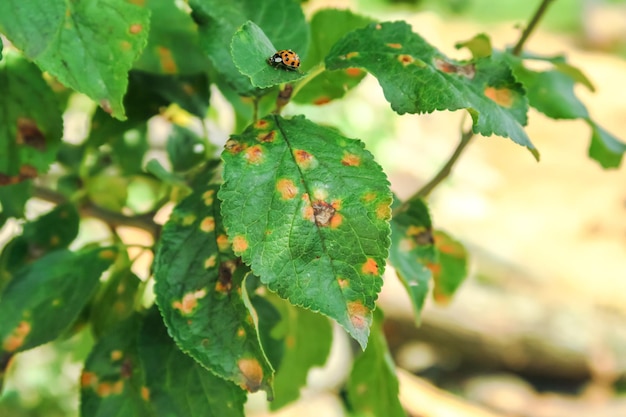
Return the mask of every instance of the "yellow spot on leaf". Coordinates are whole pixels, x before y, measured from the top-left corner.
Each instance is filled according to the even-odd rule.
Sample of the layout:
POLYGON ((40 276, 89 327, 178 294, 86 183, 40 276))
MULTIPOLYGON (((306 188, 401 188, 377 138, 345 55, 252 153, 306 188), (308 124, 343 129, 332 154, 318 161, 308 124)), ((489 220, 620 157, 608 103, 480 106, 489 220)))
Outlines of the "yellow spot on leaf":
POLYGON ((31 330, 31 324, 26 321, 21 321, 16 327, 9 335, 4 338, 2 345, 3 349, 8 352, 12 352, 16 350, 22 346, 26 338, 31 330))
POLYGON ((383 220, 389 220, 391 217, 391 209, 388 203, 381 203, 377 205, 376 210, 376 215, 378 219, 383 220))
POLYGON ((216 266, 216 254, 212 255, 206 259, 204 265, 206 269, 212 268, 216 266))
POLYGON ((513 103, 513 99, 512 95, 511 90, 507 89, 497 89, 493 87, 486 87, 484 94, 499 105, 507 108, 511 107, 513 103))
POLYGON ((361 158, 358 156, 354 154, 348 153, 344 153, 344 155, 341 161, 341 163, 345 166, 359 166, 361 163, 361 158))
POLYGON ((97 395, 101 397, 108 397, 112 392, 112 384, 108 382, 103 382, 99 384, 98 383, 96 390, 97 395))
POLYGON ((293 153, 296 162, 300 168, 304 169, 308 169, 313 168, 317 166, 317 161, 313 155, 303 150, 296 149, 293 153))
POLYGON ((340 214, 336 212, 332 217, 330 221, 330 226, 332 229, 336 229, 337 228, 342 224, 343 220, 343 216, 340 214))
POLYGON ((276 189, 284 200, 292 199, 296 196, 298 192, 298 188, 292 180, 288 179, 281 179, 277 181, 276 189))
POLYGON ((262 161, 264 154, 263 155, 263 150, 260 145, 256 145, 249 148, 245 151, 245 157, 249 163, 256 164, 260 163, 262 161))
POLYGON ((387 43, 387 46, 391 48, 397 49, 401 49, 402 47, 402 45, 398 43, 387 43))
POLYGON ((143 26, 140 24, 132 24, 129 29, 129 32, 132 34, 136 34, 140 33, 143 29, 143 26))
POLYGON ((123 352, 120 350, 113 350, 110 355, 112 361, 119 361, 123 356, 123 352))
POLYGON ((103 250, 98 254, 99 258, 107 260, 111 260, 115 259, 116 255, 116 253, 115 251, 110 249, 105 249, 107 250, 103 250))
POLYGON ((215 230, 215 221, 214 217, 210 216, 203 219, 200 225, 200 228, 202 231, 207 233, 215 230))
POLYGON ((132 48, 132 44, 129 42, 125 40, 123 40, 120 42, 120 46, 123 51, 130 51, 132 48))
POLYGON ((183 226, 188 226, 194 223, 196 219, 196 215, 191 213, 186 215, 182 218, 182 222, 181 222, 183 226))
POLYGON ((272 131, 266 133, 264 132, 258 134, 256 139, 263 143, 267 143, 275 141, 276 131, 272 130, 272 131))
POLYGON ((216 241, 218 246, 218 249, 222 252, 226 252, 230 248, 230 244, 226 235, 222 234, 217 237, 216 241))
POLYGON ((233 250, 237 253, 241 253, 248 249, 248 243, 245 237, 241 236, 235 236, 233 239, 233 250))
POLYGON ((242 388, 246 389, 251 392, 259 391, 258 390, 261 386, 263 378, 263 371, 258 360, 251 358, 245 358, 239 360, 237 364, 242 376, 242 380, 240 384, 242 388))
POLYGON ((85 371, 81 374, 80 383, 81 387, 85 388, 88 387, 95 387, 98 382, 98 378, 96 374, 92 372, 86 371, 85 371))
POLYGON ((406 66, 413 63, 416 60, 410 55, 405 54, 401 54, 399 55, 398 56, 398 61, 404 66, 406 66))
POLYGON ((141 397, 144 401, 148 402, 150 399, 150 390, 146 386, 142 386, 140 392, 141 397))
POLYGON ((383 29, 382 28, 381 24, 377 24, 375 27, 376 31, 377 30, 383 29))
POLYGON ((320 106, 329 103, 331 100, 331 98, 327 96, 321 96, 312 101, 314 105, 316 105, 320 106))
POLYGON ((347 279, 339 277, 337 280, 341 289, 345 289, 349 286, 349 282, 347 279))
POLYGON ((351 323, 357 329, 362 330, 368 328, 370 323, 370 319, 369 316, 370 312, 368 308, 364 306, 362 302, 357 301, 347 303, 347 308, 351 323))
POLYGON ((374 275, 378 275, 378 266, 375 260, 371 258, 368 258, 366 262, 363 264, 361 269, 364 274, 374 275))
POLYGON ((172 54, 171 50, 167 48, 159 46, 157 48, 157 52, 161 66, 164 72, 170 74, 174 74, 178 72, 177 66, 172 54))
POLYGON ((213 204, 214 200, 214 198, 215 190, 212 189, 207 191, 202 195, 202 197, 205 204, 205 205, 210 206, 213 204))
POLYGON ((259 120, 255 122, 254 127, 257 129, 264 129, 268 127, 269 123, 267 120, 263 119, 259 119, 259 120))
POLYGON ((50 245, 52 246, 56 246, 60 243, 60 239, 59 236, 55 235, 54 235, 50 237, 50 245))
POLYGON ((359 56, 359 52, 350 52, 345 55, 346 59, 349 59, 354 58, 359 56))
POLYGON ((375 200, 376 198, 376 194, 372 192, 367 192, 369 193, 364 194, 362 198, 364 202, 369 203, 375 200))
POLYGON ((175 301, 172 303, 172 307, 180 311, 182 315, 188 315, 192 314, 194 310, 197 306, 197 300, 205 297, 207 293, 206 289, 202 288, 194 292, 191 292, 184 295, 181 301, 175 301))
POLYGON ((246 334, 245 330, 241 327, 237 330, 237 336, 240 337, 244 337, 246 334))
POLYGON ((361 69, 357 68, 347 68, 345 71, 346 74, 351 77, 357 77, 363 74, 363 72, 361 69))

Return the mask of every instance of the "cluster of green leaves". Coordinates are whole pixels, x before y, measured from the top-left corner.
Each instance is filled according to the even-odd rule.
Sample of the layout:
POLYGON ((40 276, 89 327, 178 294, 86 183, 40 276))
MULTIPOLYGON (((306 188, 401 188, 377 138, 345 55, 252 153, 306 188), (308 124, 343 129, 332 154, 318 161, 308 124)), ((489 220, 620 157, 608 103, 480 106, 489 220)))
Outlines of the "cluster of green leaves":
POLYGON ((25 202, 34 197, 54 202, 57 207, 36 219, 22 222, 22 232, 5 246, 0 257, 0 365, 4 371, 14 354, 71 334, 88 322, 96 340, 81 377, 82 415, 242 415, 246 391, 266 390, 274 410, 298 398, 309 368, 323 364, 330 350, 332 318, 365 350, 355 361, 346 386, 347 407, 364 415, 404 415, 397 397, 398 386, 381 327, 382 315, 375 307, 387 259, 395 268, 415 306, 416 320, 431 289, 436 301, 447 301, 467 274, 467 254, 460 242, 433 227, 426 203, 418 196, 394 203, 385 174, 361 142, 301 117, 284 117, 279 114, 288 101, 319 105, 342 97, 369 73, 377 78, 391 107, 399 114, 464 109, 471 115, 473 133, 506 137, 540 155, 523 129, 529 104, 553 118, 584 118, 593 129, 589 155, 606 167, 618 166, 626 146, 593 122, 573 91, 573 83, 589 81, 561 57, 516 56, 509 51, 493 51, 484 34, 458 45, 470 49, 474 58, 463 62, 446 57, 403 22, 376 22, 348 11, 329 9, 316 12, 308 22, 299 4, 291 0, 189 0, 188 10, 172 0, 69 2, 60 0, 6 1, 0 2, 0 31, 11 43, 0 44, 0 225, 11 218, 25 219, 25 202), (130 269, 133 265, 116 227, 123 225, 143 228, 155 237, 153 273, 156 307, 143 308, 145 285, 130 269), (217 160, 213 138, 191 128, 189 121, 204 119, 210 111, 210 86, 215 86, 232 105, 238 124, 217 160), (63 141, 63 112, 73 110, 77 92, 97 103, 86 139, 78 142, 63 141), (108 223, 111 235, 96 243, 77 239, 81 219, 91 216, 108 223), (300 71, 286 71, 268 65, 267 58, 280 49, 294 49, 303 60, 300 71), (150 123, 155 117, 169 122, 169 134, 159 160, 148 158, 153 147, 150 123), (555 65, 553 70, 538 73, 524 67, 527 59, 542 59, 555 65), (177 203, 163 228, 151 220, 169 202, 177 203))

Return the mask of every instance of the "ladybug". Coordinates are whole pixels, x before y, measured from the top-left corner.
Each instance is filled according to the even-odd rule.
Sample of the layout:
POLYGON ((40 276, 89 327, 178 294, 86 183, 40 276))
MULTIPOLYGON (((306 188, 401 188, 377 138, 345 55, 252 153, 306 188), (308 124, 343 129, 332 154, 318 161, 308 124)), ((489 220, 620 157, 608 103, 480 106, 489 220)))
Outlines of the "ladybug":
POLYGON ((276 68, 282 68, 286 70, 295 71, 299 68, 300 64, 300 58, 296 53, 291 50, 279 50, 272 56, 268 58, 268 63, 272 66, 276 68))

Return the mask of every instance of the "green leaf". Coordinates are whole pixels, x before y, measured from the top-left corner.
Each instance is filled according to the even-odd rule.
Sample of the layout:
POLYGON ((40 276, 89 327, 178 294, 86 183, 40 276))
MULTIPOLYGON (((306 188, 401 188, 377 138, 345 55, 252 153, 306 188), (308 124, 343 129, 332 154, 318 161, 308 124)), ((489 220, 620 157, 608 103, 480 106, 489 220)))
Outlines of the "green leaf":
POLYGON ((112 211, 119 212, 125 207, 128 194, 128 179, 123 177, 103 174, 90 178, 86 187, 88 195, 91 201, 98 206, 112 211))
MULTIPOLYGON (((335 43, 350 31, 364 26, 372 22, 372 19, 352 13, 348 10, 322 9, 313 16, 310 23, 312 37, 307 58, 302 65, 302 70, 308 70, 322 62, 335 43)), ((357 68, 348 68, 342 71, 325 71, 308 82, 297 94, 294 98, 295 101, 302 103, 323 104, 335 99, 343 97, 348 90, 356 86, 364 77, 367 73, 357 68)))
POLYGON ((261 28, 253 22, 248 21, 237 30, 232 39, 231 48, 232 59, 239 71, 250 78, 252 85, 259 88, 265 88, 280 84, 292 82, 304 77, 306 75, 299 71, 291 71, 271 66, 268 62, 268 58, 272 56, 277 50, 272 44, 261 28))
POLYGON ((107 269, 117 254, 113 248, 96 248, 73 252, 63 249, 52 252, 16 271, 14 279, 10 281, 0 297, 0 338, 3 352, 19 352, 53 340, 69 327, 89 300, 99 282, 100 275, 107 269))
POLYGON ((462 244, 443 231, 438 230, 434 232, 434 239, 438 254, 438 263, 433 265, 428 265, 433 274, 434 284, 433 297, 439 303, 447 303, 463 281, 467 277, 468 269, 468 255, 466 250, 462 244))
POLYGON ((204 73, 185 75, 158 75, 138 72, 137 74, 140 79, 140 89, 151 91, 166 104, 175 103, 188 112, 200 118, 205 118, 209 108, 210 94, 209 81, 207 75, 204 73))
POLYGON ((507 63, 493 57, 477 59, 470 62, 459 62, 448 58, 411 30, 409 23, 399 22, 372 24, 365 28, 351 32, 334 45, 326 60, 326 67, 331 70, 355 67, 364 68, 378 79, 386 98, 397 113, 428 113, 438 110, 451 110, 466 109, 473 118, 473 132, 487 136, 494 134, 511 138, 514 142, 527 147, 538 159, 538 154, 523 128, 527 121, 527 103, 522 85, 515 80, 507 63))
POLYGON ((209 58, 215 70, 221 74, 230 86, 236 90, 238 94, 248 96, 265 94, 254 87, 247 76, 240 73, 234 63, 231 54, 231 41, 237 29, 249 20, 256 23, 278 49, 291 49, 298 53, 301 58, 305 57, 309 38, 308 29, 300 4, 292 0, 266 0, 262 2, 255 0, 190 0, 189 4, 193 11, 192 15, 199 26, 200 42, 202 48, 209 58))
POLYGON ((427 205, 422 199, 406 201, 405 208, 394 215, 391 223, 392 233, 392 243, 389 260, 394 267, 399 278, 409 295, 413 305, 416 322, 420 323, 420 316, 424 303, 429 291, 429 285, 432 275, 431 271, 428 266, 437 263, 437 253, 434 243, 432 224, 427 205))
POLYGON ((292 119, 271 116, 258 121, 240 136, 231 136, 222 155, 224 162, 224 181, 218 197, 223 201, 222 212, 233 248, 271 290, 292 303, 324 314, 335 319, 365 348, 375 300, 382 284, 381 278, 388 252, 390 206, 392 199, 387 178, 360 141, 343 137, 333 130, 316 125, 300 116, 292 119))
POLYGON ((2 60, 3 56, 3 42, 1 36, 0 38, 0 60, 2 60))
POLYGON ((379 308, 375 313, 374 323, 367 348, 354 362, 347 386, 347 392, 348 400, 353 410, 357 411, 357 415, 365 417, 376 417, 380 416, 393 417, 402 417, 406 416, 398 397, 399 393, 399 387, 394 364, 388 349, 382 327, 383 321, 383 315, 379 308))
MULTIPOLYGON (((149 10, 125 0, 101 0, 96 3, 88 1, 70 2, 63 0, 33 0, 25 3, 20 0, 5 0, 0 3, 0 30, 29 58, 36 62, 40 68, 54 76, 62 83, 92 98, 106 111, 119 119, 125 118, 122 100, 127 87, 127 73, 147 42, 149 19, 149 10)), ((46 108, 40 105, 36 108, 46 108)))
POLYGON ((195 133, 188 129, 174 124, 166 144, 166 150, 174 171, 188 171, 200 163, 205 160, 206 150, 206 143, 198 137, 195 133))
POLYGON ((149 402, 149 393, 144 386, 144 378, 137 350, 137 339, 140 321, 138 315, 133 315, 107 333, 96 343, 88 357, 81 375, 81 393, 80 410, 82 416, 117 417, 127 416, 140 417, 153 417, 149 402))
POLYGON ((486 34, 479 34, 470 39, 471 40, 456 43, 455 46, 458 50, 459 49, 464 47, 469 49, 474 59, 485 58, 491 56, 493 51, 492 50, 490 39, 486 34))
POLYGON ((206 56, 200 49, 198 35, 198 28, 189 14, 180 8, 178 4, 171 0, 146 0, 145 5, 150 11, 150 28, 147 45, 133 68, 154 73, 165 74, 191 74, 203 72, 208 68, 209 62, 206 56))
MULTIPOLYGON (((62 135, 62 120, 55 94, 44 81, 37 67, 15 53, 7 53, 0 63, 0 89, 2 96, 0 103, 0 186, 17 183, 32 178, 47 171, 49 166, 54 160, 62 135)), ((4 2, 0 2, 0 17, 1 15, 4 2)))
POLYGON ((20 183, 3 186, 0 186, 0 227, 10 218, 24 218, 24 207, 26 203, 32 195, 32 181, 25 181, 20 183))
POLYGON ((58 205, 49 212, 30 222, 25 223, 21 235, 13 239, 3 250, 1 256, 3 267, 10 271, 14 271, 23 265, 39 258, 50 251, 68 247, 78 234, 80 217, 76 208, 72 203, 58 205))
POLYGON ((619 140, 614 136, 591 120, 587 118, 587 121, 592 129, 592 135, 591 142, 588 153, 590 157, 600 163, 601 166, 606 169, 611 168, 619 168, 624 152, 626 152, 626 143, 619 140))
POLYGON ((306 381, 309 370, 313 367, 324 365, 329 354, 332 342, 332 328, 328 319, 322 315, 290 305, 283 301, 277 304, 282 314, 282 320, 274 329, 272 336, 284 340, 284 355, 277 372, 274 384, 275 399, 269 404, 271 410, 276 410, 299 398, 301 388, 306 385, 306 381))
POLYGON ((139 335, 139 351, 145 372, 146 378, 146 386, 150 394, 150 401, 154 408, 156 417, 198 417, 202 416, 243 417, 243 406, 246 400, 246 393, 234 384, 218 377, 211 373, 190 357, 181 352, 168 334, 157 309, 153 308, 148 312, 139 335))
POLYGON ((186 186, 186 184, 181 177, 176 174, 170 172, 165 169, 157 159, 152 159, 145 165, 145 170, 164 183, 182 186, 186 186))
POLYGON ((240 290, 243 278, 247 270, 233 254, 222 226, 219 203, 216 197, 218 186, 209 182, 215 173, 208 169, 197 178, 192 193, 177 206, 162 231, 161 243, 157 252, 154 267, 156 283, 155 289, 156 299, 170 333, 180 348, 214 373, 251 391, 265 389, 271 398, 271 385, 273 370, 263 354, 251 316, 242 299, 240 290))

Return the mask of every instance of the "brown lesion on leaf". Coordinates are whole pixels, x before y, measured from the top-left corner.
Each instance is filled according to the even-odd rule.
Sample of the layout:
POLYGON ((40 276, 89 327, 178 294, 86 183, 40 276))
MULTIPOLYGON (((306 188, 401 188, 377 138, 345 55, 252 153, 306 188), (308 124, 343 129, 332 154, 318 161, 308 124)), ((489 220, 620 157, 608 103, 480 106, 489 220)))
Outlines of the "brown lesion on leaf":
POLYGON ((433 234, 432 228, 427 228, 423 226, 418 226, 412 225, 407 228, 406 234, 416 245, 422 246, 433 245, 435 242, 433 234))
POLYGON ((264 158, 264 152, 261 146, 259 145, 254 145, 246 150, 244 156, 247 161, 252 164, 258 164, 262 162, 264 158))
POLYGON ((159 45, 156 49, 159 60, 161 67, 165 73, 170 74, 174 74, 178 72, 178 69, 171 50, 168 48, 159 45))
POLYGON ((98 380, 99 380, 97 376, 94 372, 87 371, 83 371, 80 378, 80 386, 83 388, 94 387, 98 384, 98 380))
POLYGON ((205 268, 208 269, 215 267, 217 263, 217 255, 213 254, 205 260, 204 265, 205 268))
POLYGON ((514 102, 513 94, 511 90, 506 88, 497 88, 489 86, 484 91, 485 96, 489 98, 502 107, 511 108, 514 102))
POLYGON ((336 228, 340 226, 343 221, 343 217, 338 211, 341 207, 341 200, 336 200, 331 203, 319 199, 313 201, 310 206, 310 210, 305 210, 305 216, 315 222, 318 227, 327 227, 336 228))
POLYGON ((35 178, 38 174, 36 168, 30 165, 26 164, 21 166, 17 175, 9 175, 4 173, 0 173, 0 186, 5 185, 15 184, 27 180, 35 178))
POLYGON ((39 151, 45 151, 46 147, 46 138, 39 128, 36 122, 29 118, 21 117, 17 119, 17 127, 16 144, 31 147, 39 151))
POLYGON ((415 62, 415 60, 411 55, 405 54, 401 54, 397 56, 398 61, 404 66, 407 66, 415 62))
POLYGON ((207 294, 207 290, 203 288, 192 292, 185 294, 181 300, 172 302, 172 307, 175 309, 180 311, 182 315, 186 316, 193 313, 198 304, 198 300, 204 298, 207 294))
POLYGON ((216 225, 214 217, 210 216, 207 216, 201 221, 200 226, 200 230, 206 233, 207 233, 211 232, 215 230, 215 225, 216 225))
POLYGON ((361 162, 361 157, 357 155, 350 153, 345 152, 343 157, 341 161, 342 165, 347 166, 360 166, 361 162))
POLYGON ((347 303, 347 308, 349 317, 351 322, 355 329, 362 330, 369 328, 370 320, 369 316, 371 311, 360 301, 353 301, 347 303))
POLYGON ((247 239, 243 236, 239 235, 233 238, 232 246, 235 253, 240 253, 245 252, 248 248, 248 243, 247 239))
POLYGON ((238 360, 237 365, 241 374, 241 378, 239 384, 242 388, 247 390, 250 392, 257 392, 261 387, 264 374, 261 366, 257 359, 251 358, 243 358, 238 360))
POLYGON ((371 275, 377 275, 379 274, 378 265, 376 261, 372 258, 367 258, 366 262, 362 265, 361 270, 364 274, 371 275))
POLYGON ((297 185, 290 179, 284 178, 277 181, 276 185, 276 189, 280 194, 283 200, 287 200, 292 199, 297 195, 299 191, 297 185))
POLYGON ((267 120, 263 119, 258 119, 254 124, 254 128, 263 130, 265 129, 269 126, 269 122, 267 120))
POLYGON ((439 57, 433 59, 433 63, 435 67, 440 71, 449 74, 457 74, 465 77, 469 79, 473 79, 476 72, 475 65, 472 63, 461 65, 455 64, 445 60, 439 57))
POLYGON ((218 279, 216 283, 215 290, 221 293, 229 293, 232 289, 232 276, 235 271, 239 265, 238 260, 228 260, 220 263, 218 274, 218 279))
POLYGON ((213 189, 209 190, 207 190, 204 194, 203 192, 202 198, 206 206, 211 206, 214 202, 215 190, 213 189))
POLYGON ((25 340, 30 333, 32 328, 31 323, 22 319, 10 334, 5 337, 2 343, 3 350, 9 352, 13 352, 19 349, 23 345, 25 340))
POLYGON ((308 169, 313 168, 317 165, 317 161, 313 155, 308 152, 304 150, 298 149, 294 149, 293 153, 295 161, 301 169, 308 169))
POLYGON ((217 236, 216 241, 218 248, 219 252, 224 252, 228 251, 230 247, 230 242, 229 244, 228 238, 225 234, 221 234, 217 236))
POLYGON ((263 143, 269 143, 274 141, 276 136, 276 131, 274 130, 270 130, 272 131, 266 132, 268 133, 262 132, 257 135, 257 140, 263 143))
POLYGON ((391 211, 390 204, 385 202, 382 202, 377 205, 375 210, 376 216, 379 220, 390 220, 391 218, 391 211))
POLYGON ((112 260, 116 258, 117 254, 117 252, 111 249, 106 249, 99 252, 98 257, 105 260, 112 260))
POLYGON ((111 382, 102 382, 98 384, 95 390, 97 395, 101 397, 107 397, 111 395, 118 395, 122 393, 124 389, 124 381, 122 380, 111 382))
POLYGON ((241 143, 237 140, 233 138, 229 138, 226 142, 224 147, 226 151, 234 155, 239 153, 248 147, 246 145, 241 143))
POLYGON ((349 280, 345 278, 341 277, 339 277, 338 276, 337 281, 341 289, 345 289, 348 288, 349 284, 349 280))
POLYGON ((386 45, 391 48, 396 49, 401 49, 402 47, 403 46, 399 43, 387 43, 386 45))
POLYGON ((317 98, 313 101, 314 106, 315 105, 323 105, 329 103, 331 100, 331 98, 327 96, 321 96, 317 98))
POLYGON ((363 71, 361 69, 357 68, 348 68, 344 70, 346 74, 351 77, 358 77, 362 75, 363 73, 363 71))

